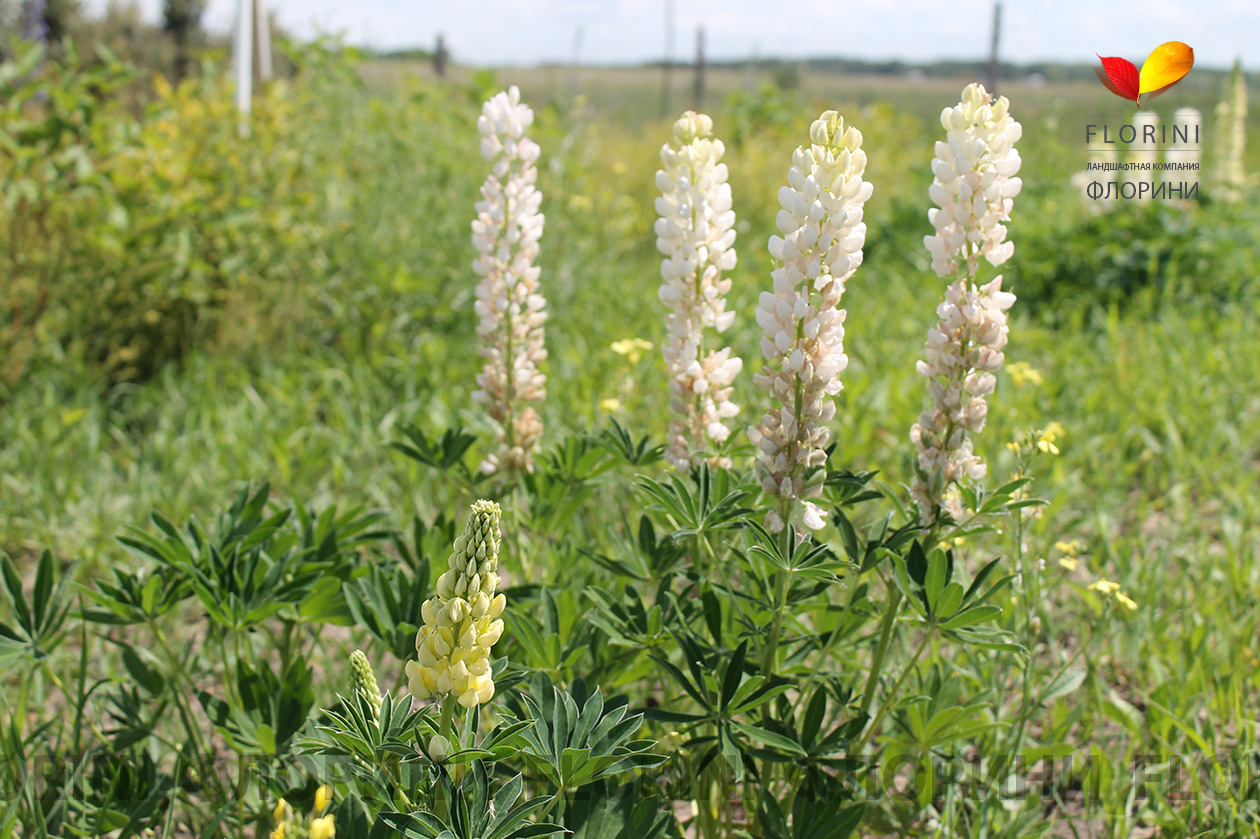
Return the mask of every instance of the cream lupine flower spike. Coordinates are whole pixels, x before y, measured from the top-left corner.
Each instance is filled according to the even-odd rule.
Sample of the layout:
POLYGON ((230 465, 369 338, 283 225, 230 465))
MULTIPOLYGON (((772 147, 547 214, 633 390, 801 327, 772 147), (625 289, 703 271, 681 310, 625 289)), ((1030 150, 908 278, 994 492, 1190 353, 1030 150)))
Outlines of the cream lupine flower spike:
POLYGON ((542 435, 542 422, 536 410, 528 404, 545 398, 545 377, 538 368, 547 355, 544 345, 545 300, 539 288, 540 269, 535 265, 544 224, 540 194, 535 187, 539 146, 523 135, 533 122, 533 111, 522 103, 516 86, 487 100, 478 121, 482 156, 493 164, 491 173, 481 188, 482 200, 476 203, 477 218, 472 222, 472 241, 478 253, 472 267, 482 278, 476 289, 477 334, 480 339, 479 353, 486 359, 473 396, 497 423, 499 450, 485 458, 481 468, 488 473, 503 469, 532 470, 532 455, 542 435))
POLYGON ((1241 197, 1241 189, 1245 186, 1247 179, 1243 161, 1246 141, 1247 97, 1245 76, 1242 71, 1241 62, 1237 60, 1228 77, 1225 98, 1217 105, 1216 144, 1217 157, 1213 173, 1213 184, 1216 196, 1227 201, 1238 201, 1241 197))
POLYGON ((929 193, 940 208, 928 211, 937 235, 924 237, 937 274, 956 277, 937 309, 939 323, 929 330, 924 360, 917 363, 918 372, 928 380, 933 406, 922 413, 909 434, 916 448, 916 476, 910 491, 925 521, 933 521, 943 505, 955 518, 963 513, 953 485, 964 478, 981 479, 987 471, 984 462, 974 453, 971 435, 983 429, 987 413, 986 395, 993 392, 1009 332, 1005 311, 1015 303, 1015 294, 1001 290, 1002 276, 978 288, 974 282, 981 256, 996 267, 1013 255, 1014 244, 1005 240, 1005 226, 1022 182, 1016 176, 1021 162, 1014 147, 1022 128, 1009 115, 1005 96, 994 101, 979 83, 965 87, 960 104, 942 111, 941 122, 947 133, 947 142, 938 142, 932 166, 935 178, 929 193))
MULTIPOLYGON (((734 380, 742 368, 742 359, 733 356, 729 347, 705 352, 705 330, 726 331, 735 315, 724 308, 731 281, 722 275, 736 264, 733 210, 722 141, 712 137, 712 119, 689 110, 673 125, 673 143, 663 145, 660 155, 664 168, 656 173, 656 184, 663 194, 654 202, 659 218, 655 224, 658 248, 663 254, 659 299, 672 310, 665 316, 669 337, 661 349, 668 370, 671 416, 665 460, 678 470, 691 467, 695 454, 725 442, 731 431, 722 421, 738 415, 739 407, 730 401, 734 380)), ((730 466, 729 458, 711 457, 712 466, 730 466)))
POLYGON ((447 570, 437 580, 435 596, 424 602, 421 610, 424 623, 417 635, 417 661, 408 661, 405 668, 411 694, 421 700, 451 696, 467 709, 489 701, 495 691, 489 655, 505 627, 501 618, 506 604, 505 594, 497 593, 500 578, 497 572, 500 541, 500 506, 492 501, 480 500, 472 505, 472 513, 462 534, 456 539, 447 570))
POLYGON ((757 471, 764 493, 780 498, 778 507, 767 515, 766 528, 776 533, 798 517, 807 528, 820 529, 826 524, 819 507, 807 499, 821 495, 830 432, 825 424, 836 414, 832 398, 842 390, 840 375, 849 362, 843 348, 845 311, 839 307, 846 283, 861 263, 866 228, 862 220, 864 202, 872 195, 872 185, 862 179, 866 162, 860 131, 846 126, 837 111, 826 111, 810 126, 811 145, 796 148, 786 185, 779 190, 780 211, 775 222, 784 236, 771 236, 768 250, 782 265, 772 273, 774 291, 761 293, 756 318, 763 330, 762 349, 767 363, 753 380, 773 397, 773 406, 748 433, 757 450, 757 471))

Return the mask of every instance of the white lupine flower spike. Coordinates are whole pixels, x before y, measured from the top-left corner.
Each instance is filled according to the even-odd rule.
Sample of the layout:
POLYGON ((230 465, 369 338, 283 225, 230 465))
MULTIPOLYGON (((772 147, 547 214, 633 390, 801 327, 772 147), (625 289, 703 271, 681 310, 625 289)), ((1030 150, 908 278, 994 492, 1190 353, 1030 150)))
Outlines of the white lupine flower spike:
POLYGON ((972 436, 983 429, 987 413, 986 395, 993 393, 1009 332, 1006 312, 1015 303, 1015 295, 1002 289, 1001 275, 981 287, 975 284, 981 255, 994 266, 1004 263, 1015 251, 1002 222, 1008 221, 1021 182, 1015 177, 1021 161, 1014 147, 1022 127, 1010 117, 1005 96, 994 101, 980 84, 966 86, 959 105, 943 110, 941 121, 947 132, 947 142, 938 142, 932 167, 935 178, 929 194, 939 207, 928 212, 937 234, 924 238, 937 274, 954 277, 936 311, 940 322, 928 332, 924 360, 917 363, 918 372, 927 379, 933 407, 923 412, 909 434, 916 449, 916 476, 910 491, 925 522, 932 522, 943 508, 957 519, 963 513, 955 484, 965 479, 978 480, 986 474, 984 461, 974 454, 972 436))
POLYGON ((407 662, 405 667, 411 694, 419 700, 454 698, 464 707, 469 708, 489 702, 495 691, 490 658, 491 649, 503 632, 504 624, 501 618, 506 605, 505 595, 497 592, 500 580, 498 573, 501 510, 497 503, 480 499, 472 505, 472 513, 461 536, 455 540, 447 571, 440 576, 435 586, 436 594, 421 605, 423 624, 417 633, 417 660, 407 662))
POLYGON ((775 222, 783 235, 770 237, 769 252, 781 265, 772 273, 773 291, 761 293, 756 318, 763 331, 762 348, 766 364, 753 379, 774 401, 759 425, 749 428, 748 434, 757 451, 757 473, 764 492, 779 499, 778 507, 767 515, 766 529, 777 533, 790 523, 795 528, 821 529, 826 523, 820 508, 810 500, 822 492, 830 433, 827 424, 835 414, 834 396, 842 390, 841 375, 849 362, 843 348, 845 312, 840 306, 846 283, 860 265, 866 230, 862 209, 873 189, 863 178, 867 155, 861 150, 862 135, 834 111, 826 111, 810 127, 810 145, 796 148, 786 184, 779 190, 780 211, 775 222))
MULTIPOLYGON (((712 136, 712 120, 706 115, 688 111, 673 125, 673 142, 663 146, 660 153, 663 169, 656 173, 656 183, 662 194, 655 203, 659 217, 655 225, 658 249, 663 253, 659 298, 670 310, 666 316, 668 338, 661 348, 668 372, 671 415, 665 460, 677 469, 690 469, 698 452, 714 450, 727 440, 731 431, 724 421, 738 414, 739 408, 730 399, 734 380, 742 368, 742 361, 728 348, 706 350, 706 329, 722 334, 732 323, 735 315, 724 307, 732 282, 723 275, 736 264, 734 215, 722 141, 712 136)), ((708 460, 714 466, 731 466, 729 458, 714 456, 708 460)))
POLYGON ((519 90, 514 86, 487 101, 478 120, 481 156, 492 163, 492 172, 481 187, 482 200, 476 203, 477 218, 472 222, 472 240, 478 254, 472 266, 481 279, 477 287, 475 309, 478 319, 479 354, 486 359, 473 396, 498 425, 498 451, 486 457, 481 468, 490 473, 503 469, 533 471, 532 455, 538 446, 544 426, 533 404, 545 398, 545 377, 538 367, 548 357, 544 344, 545 300, 539 287, 540 269, 535 265, 544 224, 539 191, 535 187, 540 146, 523 135, 533 122, 533 110, 521 103, 519 90))

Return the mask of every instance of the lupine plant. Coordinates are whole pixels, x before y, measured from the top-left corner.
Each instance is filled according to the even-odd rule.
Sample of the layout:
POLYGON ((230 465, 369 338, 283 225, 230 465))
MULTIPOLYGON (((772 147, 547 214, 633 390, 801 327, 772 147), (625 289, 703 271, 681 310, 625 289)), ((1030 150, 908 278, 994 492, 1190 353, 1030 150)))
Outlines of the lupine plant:
MULTIPOLYGON (((523 135, 533 117, 515 88, 489 99, 478 122, 483 157, 493 164, 473 223, 482 368, 473 397, 495 420, 493 440, 406 424, 394 449, 423 468, 422 493, 440 512, 401 531, 384 512, 285 502, 265 484, 247 486, 217 516, 176 524, 160 514, 117 540, 132 560, 77 588, 45 553, 29 598, 11 561, 1 569, 13 622, 0 625, 0 654, 18 676, 0 737, 17 762, 0 767, 19 794, 0 804, 0 828, 21 824, 24 836, 177 833, 305 839, 400 836, 439 839, 742 837, 838 839, 869 832, 1027 836, 1038 809, 993 804, 1014 772, 1006 758, 1054 745, 1029 725, 1040 704, 1081 685, 1069 671, 1038 693, 1027 680, 1039 568, 1023 578, 1023 522, 1042 502, 1027 495, 1029 460, 1054 434, 1025 439, 1015 477, 986 489, 970 437, 982 429, 1007 333, 1001 277, 979 285, 980 258, 998 266, 1013 254, 1004 226, 1019 188, 1018 123, 977 84, 941 116, 949 140, 938 144, 928 252, 949 285, 920 366, 934 403, 914 431, 919 480, 899 488, 839 456, 831 435, 846 367, 844 291, 863 261, 865 204, 872 194, 861 133, 835 111, 823 112, 792 156, 768 250, 775 263, 756 313, 765 365, 753 378, 764 400, 748 451, 727 442, 738 358, 705 342, 735 323, 724 302, 734 261, 733 202, 710 118, 687 112, 661 156, 658 245, 666 254, 659 297, 669 308, 669 394, 676 416, 662 445, 619 424, 541 445, 543 307, 536 261, 543 220, 535 181, 540 148, 523 135), (938 794, 937 768, 965 763, 959 744, 998 750, 980 770, 938 794), (101 648, 117 648, 125 673, 91 682, 86 661, 101 648), (55 757, 37 785, 16 770, 35 749, 55 757), (48 702, 73 710, 72 719, 34 721, 29 711, 48 702), (76 679, 62 680, 48 660, 72 647, 76 679), (985 804, 968 809, 950 797, 964 787, 985 804)), ((1124 608, 1118 583, 1091 590, 1124 608)))

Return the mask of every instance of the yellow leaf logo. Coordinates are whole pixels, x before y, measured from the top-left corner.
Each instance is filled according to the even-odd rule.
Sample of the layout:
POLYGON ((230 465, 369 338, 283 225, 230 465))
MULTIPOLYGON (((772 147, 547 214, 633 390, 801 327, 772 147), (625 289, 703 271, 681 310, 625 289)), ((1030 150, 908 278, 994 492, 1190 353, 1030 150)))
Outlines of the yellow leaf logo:
POLYGON ((1180 81, 1193 68, 1194 58, 1193 49, 1186 44, 1178 41, 1171 41, 1158 46, 1148 57, 1141 68, 1139 94, 1158 92, 1180 81))

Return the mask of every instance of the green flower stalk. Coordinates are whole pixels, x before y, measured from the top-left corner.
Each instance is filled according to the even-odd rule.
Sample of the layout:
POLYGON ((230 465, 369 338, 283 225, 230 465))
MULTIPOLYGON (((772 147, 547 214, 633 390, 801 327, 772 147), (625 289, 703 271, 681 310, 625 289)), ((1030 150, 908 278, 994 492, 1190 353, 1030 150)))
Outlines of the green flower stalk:
POLYGON ((378 684, 370 663, 365 654, 360 650, 355 650, 350 657, 353 680, 356 694, 365 698, 371 707, 374 719, 379 720, 382 699, 378 684))
POLYGON ((417 635, 417 660, 406 663, 410 693, 420 700, 453 697, 465 708, 471 708, 489 701, 495 693, 489 653, 503 632, 504 624, 500 617, 506 606, 506 597, 497 591, 499 585, 498 564, 501 510, 497 503, 481 499, 472 505, 472 514, 462 535, 456 539, 447 570, 437 581, 436 594, 422 605, 423 624, 417 635))

